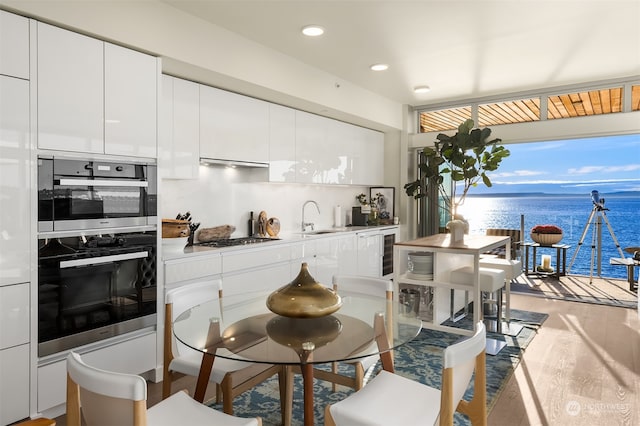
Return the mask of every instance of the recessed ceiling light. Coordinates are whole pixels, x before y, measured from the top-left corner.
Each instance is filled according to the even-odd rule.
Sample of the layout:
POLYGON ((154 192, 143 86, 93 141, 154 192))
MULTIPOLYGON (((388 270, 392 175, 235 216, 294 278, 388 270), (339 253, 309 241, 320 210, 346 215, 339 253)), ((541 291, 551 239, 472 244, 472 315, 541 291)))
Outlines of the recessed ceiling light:
POLYGON ((370 69, 374 71, 383 71, 388 69, 388 64, 384 64, 380 63, 381 64, 374 64, 370 66, 370 69))
POLYGON ((430 91, 430 87, 426 85, 420 85, 422 86, 418 86, 414 87, 414 93, 426 93, 430 91))
POLYGON ((307 36, 311 36, 313 37, 322 35, 324 32, 324 28, 320 26, 316 25, 308 25, 302 28, 302 33, 307 36))

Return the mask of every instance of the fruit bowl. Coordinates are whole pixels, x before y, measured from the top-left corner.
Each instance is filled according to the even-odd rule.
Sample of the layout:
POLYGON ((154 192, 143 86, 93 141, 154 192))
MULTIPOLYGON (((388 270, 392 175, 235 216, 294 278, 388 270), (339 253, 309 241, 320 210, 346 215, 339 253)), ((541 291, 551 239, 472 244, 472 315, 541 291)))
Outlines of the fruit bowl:
POLYGON ((530 235, 533 241, 542 245, 548 246, 559 243, 563 237, 563 233, 557 234, 553 234, 537 233, 531 232, 530 235))

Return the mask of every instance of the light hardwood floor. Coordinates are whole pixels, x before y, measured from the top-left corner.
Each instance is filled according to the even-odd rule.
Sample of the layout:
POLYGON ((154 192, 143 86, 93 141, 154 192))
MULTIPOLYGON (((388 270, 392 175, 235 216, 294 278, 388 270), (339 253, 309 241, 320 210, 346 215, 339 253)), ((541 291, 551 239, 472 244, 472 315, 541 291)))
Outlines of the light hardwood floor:
MULTIPOLYGON (((545 425, 554 426, 576 425, 585 426, 627 425, 640 425, 640 319, 636 310, 511 294, 511 308, 547 313, 549 316, 525 352, 522 360, 509 380, 489 414, 488 425, 493 426, 545 425)), ((161 383, 150 383, 148 387, 148 405, 152 405, 161 399, 161 383)), ((192 392, 194 387, 194 379, 185 377, 174 382, 173 390, 185 388, 192 392)), ((57 417, 58 426, 66 426, 65 418, 57 417)), ((212 386, 207 393, 207 399, 213 397, 212 386)))
POLYGON ((579 425, 583 426, 628 425, 640 425, 640 321, 637 310, 511 294, 512 308, 548 313, 550 315, 526 350, 521 361, 489 414, 489 425, 498 426, 539 425, 579 425))

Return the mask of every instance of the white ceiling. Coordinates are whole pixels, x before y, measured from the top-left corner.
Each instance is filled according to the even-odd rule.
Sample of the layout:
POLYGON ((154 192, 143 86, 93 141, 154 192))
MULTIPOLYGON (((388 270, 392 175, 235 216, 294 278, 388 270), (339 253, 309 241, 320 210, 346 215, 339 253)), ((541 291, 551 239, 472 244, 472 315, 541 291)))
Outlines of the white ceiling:
POLYGON ((225 1, 163 0, 173 6, 336 76, 338 84, 341 78, 397 102, 415 106, 433 104, 605 80, 640 76, 640 0, 550 0, 400 1, 335 1, 329 0, 255 1, 243 0, 225 1), (302 37, 300 27, 316 23, 326 28, 325 36, 316 38, 302 37), (389 63, 390 69, 383 72, 369 71, 369 65, 380 62, 389 63), (411 89, 417 85, 429 85, 432 89, 428 94, 416 95, 411 89))

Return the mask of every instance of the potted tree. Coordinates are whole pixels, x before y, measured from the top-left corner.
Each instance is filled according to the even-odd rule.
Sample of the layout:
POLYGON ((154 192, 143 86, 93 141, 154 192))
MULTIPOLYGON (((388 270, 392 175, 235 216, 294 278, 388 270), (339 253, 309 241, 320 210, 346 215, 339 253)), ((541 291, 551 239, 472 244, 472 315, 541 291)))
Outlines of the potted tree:
POLYGON ((458 127, 457 133, 453 137, 442 133, 438 135, 433 147, 425 147, 422 151, 424 155, 418 166, 421 173, 420 177, 414 181, 407 183, 404 187, 406 194, 417 199, 429 196, 428 186, 433 185, 437 187, 436 198, 429 201, 436 202, 441 199, 440 207, 445 210, 452 221, 447 227, 452 231, 460 226, 456 221, 465 222, 458 212, 458 208, 463 204, 470 189, 481 183, 489 187, 493 186, 487 172, 496 171, 503 159, 511 154, 505 147, 499 145, 501 138, 490 139, 491 132, 489 128, 474 128, 474 120, 468 119, 458 127), (449 175, 450 181, 444 178, 449 175))

